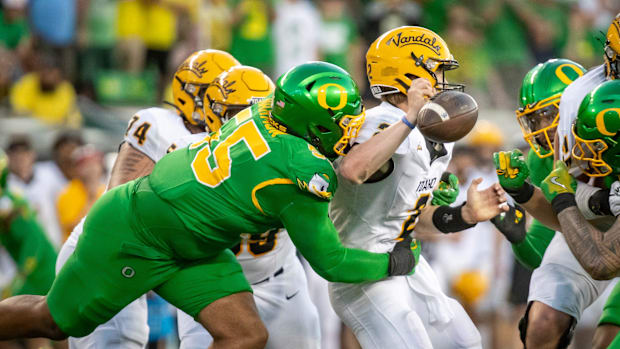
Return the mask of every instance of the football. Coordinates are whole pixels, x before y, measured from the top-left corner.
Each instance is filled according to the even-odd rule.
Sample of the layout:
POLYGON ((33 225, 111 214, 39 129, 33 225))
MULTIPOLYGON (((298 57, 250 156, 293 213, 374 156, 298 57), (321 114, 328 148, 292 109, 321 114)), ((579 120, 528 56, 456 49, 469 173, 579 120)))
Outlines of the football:
POLYGON ((422 134, 428 139, 434 142, 443 143, 455 142, 468 134, 476 123, 478 115, 478 106, 473 97, 466 93, 454 90, 449 90, 438 93, 427 103, 421 108, 418 114, 417 126, 422 134))

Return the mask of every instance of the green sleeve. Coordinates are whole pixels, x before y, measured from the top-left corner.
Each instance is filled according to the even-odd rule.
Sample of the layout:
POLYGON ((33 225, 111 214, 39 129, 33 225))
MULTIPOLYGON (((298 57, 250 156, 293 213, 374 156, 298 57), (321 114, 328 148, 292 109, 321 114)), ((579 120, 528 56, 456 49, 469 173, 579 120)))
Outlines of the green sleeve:
POLYGON ((535 269, 540 265, 545 251, 555 234, 554 230, 548 228, 538 221, 535 218, 527 233, 525 240, 524 240, 518 244, 512 244, 513 251, 517 259, 521 264, 530 269, 535 269))
POLYGON ((539 158, 535 152, 530 149, 527 158, 526 162, 528 167, 530 171, 530 180, 535 186, 539 187, 542 182, 549 174, 553 168, 553 156, 548 157, 544 158, 539 158))
POLYGON ((269 206, 269 212, 279 212, 279 216, 291 239, 299 251, 319 275, 329 281, 336 282, 358 283, 368 281, 374 281, 387 277, 389 257, 387 253, 373 253, 358 249, 347 248, 343 246, 339 238, 338 233, 328 216, 328 208, 329 202, 300 191, 296 186, 289 185, 267 187, 259 192, 262 206, 269 206))

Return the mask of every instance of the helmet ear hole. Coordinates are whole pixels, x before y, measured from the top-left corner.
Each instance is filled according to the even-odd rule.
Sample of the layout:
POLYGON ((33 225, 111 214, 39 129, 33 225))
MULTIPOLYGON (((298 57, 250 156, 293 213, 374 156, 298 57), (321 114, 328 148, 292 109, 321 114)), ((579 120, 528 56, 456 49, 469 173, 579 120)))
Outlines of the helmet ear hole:
POLYGON ((321 125, 317 125, 317 129, 322 133, 327 133, 331 131, 327 128, 321 125))
POLYGON ((317 80, 315 80, 311 82, 307 85, 306 84, 306 89, 309 93, 314 85, 315 85, 316 81, 317 80))

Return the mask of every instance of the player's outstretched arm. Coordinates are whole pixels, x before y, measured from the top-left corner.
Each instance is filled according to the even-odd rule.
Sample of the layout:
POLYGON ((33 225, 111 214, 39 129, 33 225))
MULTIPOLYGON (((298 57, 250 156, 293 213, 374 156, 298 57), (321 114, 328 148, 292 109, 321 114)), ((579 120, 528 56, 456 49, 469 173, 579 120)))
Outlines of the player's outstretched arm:
POLYGON ((463 205, 457 207, 443 206, 431 206, 424 209, 421 214, 415 230, 426 233, 447 233, 458 232, 472 227, 479 222, 486 221, 508 210, 508 206, 505 204, 506 200, 505 193, 499 184, 494 184, 483 190, 478 190, 478 185, 482 182, 482 178, 476 178, 467 190, 467 202, 463 205))
POLYGON ((379 280, 392 275, 405 275, 411 272, 415 265, 415 258, 409 246, 387 253, 374 253, 363 250, 344 247, 339 238, 338 233, 328 216, 328 208, 329 202, 313 197, 309 194, 301 193, 295 185, 282 185, 277 187, 271 186, 260 190, 257 195, 261 206, 264 210, 280 218, 292 241, 299 251, 319 275, 329 281, 336 282, 356 283, 379 280))
POLYGON ((123 143, 120 148, 117 158, 112 169, 110 179, 108 185, 108 189, 112 188, 137 178, 150 174, 154 166, 155 162, 142 152, 134 148, 129 143, 123 143))
POLYGON ((558 161, 554 170, 543 181, 541 188, 545 196, 551 203, 559 219, 562 231, 569 247, 584 269, 596 280, 607 280, 620 275, 620 223, 618 219, 607 232, 602 232, 590 224, 581 213, 577 207, 575 193, 577 182, 568 172, 564 162, 558 161))
POLYGON ((380 169, 392 156, 399 146, 407 137, 417 122, 417 115, 420 109, 436 92, 428 80, 419 78, 413 81, 408 92, 407 113, 406 120, 409 126, 403 121, 395 123, 380 132, 376 134, 366 141, 353 147, 343 159, 338 169, 340 176, 356 184, 362 184, 372 175, 380 169))

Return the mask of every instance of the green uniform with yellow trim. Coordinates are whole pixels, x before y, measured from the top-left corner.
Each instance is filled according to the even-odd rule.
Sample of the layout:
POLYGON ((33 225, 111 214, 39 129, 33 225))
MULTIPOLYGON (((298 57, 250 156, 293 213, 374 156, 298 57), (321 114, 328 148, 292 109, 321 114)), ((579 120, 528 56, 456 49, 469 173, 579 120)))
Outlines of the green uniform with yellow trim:
MULTIPOLYGON (((513 251, 518 261, 525 266, 531 269, 535 269, 540 265, 546 249, 555 235, 555 231, 547 227, 534 218, 524 240, 516 244, 512 244, 513 251)), ((534 151, 530 149, 526 160, 530 173, 530 180, 535 186, 539 187, 542 181, 550 173, 553 168, 553 157, 548 157, 542 158, 538 157, 534 151)), ((540 150, 544 153, 544 148, 540 150)))
POLYGON ((2 293, 2 298, 24 294, 45 295, 49 290, 55 276, 54 268, 57 254, 42 228, 37 221, 35 212, 30 208, 25 200, 11 192, 0 189, 0 245, 4 247, 15 262, 17 267, 17 275, 10 285, 2 293))
POLYGON ((389 255, 344 248, 328 216, 328 205, 338 183, 330 161, 303 139, 282 132, 283 127, 270 118, 271 98, 240 113, 210 137, 167 155, 156 164, 150 176, 126 183, 109 191, 94 205, 85 222, 84 232, 75 251, 58 275, 47 298, 51 314, 62 331, 71 336, 85 336, 137 297, 152 289, 178 308, 193 316, 213 301, 234 293, 251 290, 234 255, 229 249, 240 241, 240 236, 285 226, 297 248, 319 274, 329 280, 339 282, 360 282, 377 280, 388 276, 389 255))

